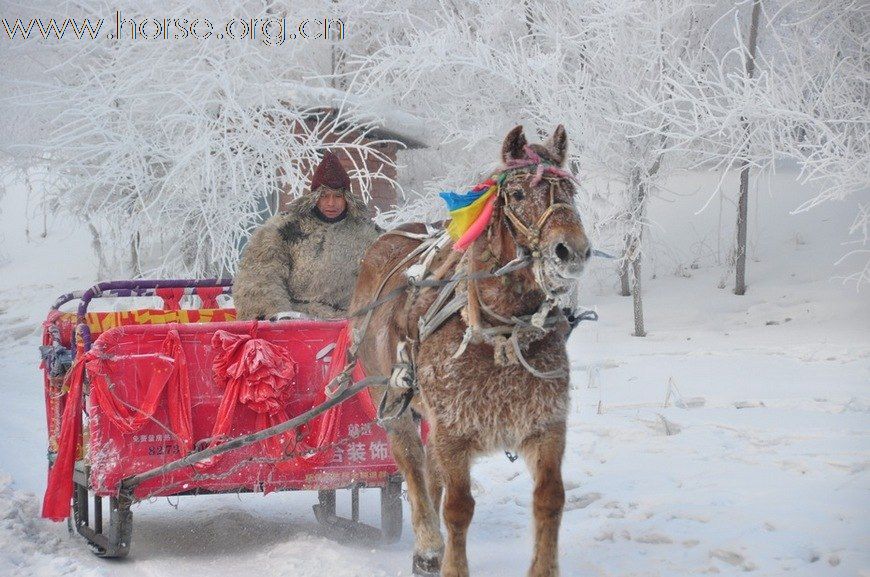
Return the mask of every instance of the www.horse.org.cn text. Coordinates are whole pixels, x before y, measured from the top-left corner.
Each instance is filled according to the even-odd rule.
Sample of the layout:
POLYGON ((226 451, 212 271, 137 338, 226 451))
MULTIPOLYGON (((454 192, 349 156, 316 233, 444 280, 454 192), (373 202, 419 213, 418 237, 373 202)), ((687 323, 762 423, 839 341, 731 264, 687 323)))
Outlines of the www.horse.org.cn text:
POLYGON ((250 18, 233 18, 219 25, 204 17, 178 18, 129 17, 116 10, 113 20, 82 18, 17 18, 4 17, 0 19, 6 40, 60 40, 64 39, 93 40, 104 39, 113 41, 206 40, 241 40, 258 41, 267 46, 279 46, 290 40, 318 40, 341 41, 347 36, 345 22, 338 18, 325 17, 296 19, 284 17, 250 18))

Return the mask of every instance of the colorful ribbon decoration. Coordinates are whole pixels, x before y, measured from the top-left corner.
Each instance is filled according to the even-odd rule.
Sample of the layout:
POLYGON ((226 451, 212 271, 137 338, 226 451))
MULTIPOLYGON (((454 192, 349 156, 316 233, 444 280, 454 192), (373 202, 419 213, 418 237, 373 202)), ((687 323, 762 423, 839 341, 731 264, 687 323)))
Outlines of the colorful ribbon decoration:
POLYGON ((446 203, 451 217, 447 230, 454 242, 453 249, 457 251, 464 251, 485 231, 491 220, 499 186, 503 184, 509 170, 535 167, 530 184, 535 187, 546 174, 577 181, 576 177, 559 167, 544 161, 530 146, 526 145, 524 149, 527 158, 510 160, 505 165, 504 170, 462 194, 450 191, 438 193, 446 203))
POLYGON ((447 204, 452 219, 446 230, 454 241, 454 250, 463 251, 485 230, 491 218, 499 184, 496 180, 490 178, 474 187, 469 191, 463 194, 448 191, 439 193, 441 197, 447 204))

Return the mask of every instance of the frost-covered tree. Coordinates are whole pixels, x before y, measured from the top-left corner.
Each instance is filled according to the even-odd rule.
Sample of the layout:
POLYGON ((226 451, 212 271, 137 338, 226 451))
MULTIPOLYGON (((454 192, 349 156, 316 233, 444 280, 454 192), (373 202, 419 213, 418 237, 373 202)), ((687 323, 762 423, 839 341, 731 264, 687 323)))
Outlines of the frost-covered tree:
POLYGON ((870 97, 870 75, 868 71, 868 30, 870 26, 870 12, 865 3, 849 0, 828 1, 808 0, 793 6, 787 5, 770 16, 772 25, 783 32, 778 62, 770 66, 772 79, 771 112, 781 119, 780 147, 784 155, 796 160, 801 169, 798 179, 801 183, 816 182, 821 186, 817 195, 800 203, 793 212, 809 211, 823 202, 841 201, 853 195, 864 195, 848 233, 855 237, 848 252, 837 262, 851 268, 843 279, 854 282, 857 290, 870 281, 870 200, 870 97))
MULTIPOLYGON (((255 25, 259 38, 134 38, 133 27, 145 22, 148 33, 159 29, 149 18, 182 19, 209 18, 217 35, 223 22, 282 17, 288 8, 273 3, 216 1, 209 3, 118 2, 115 7, 127 22, 122 40, 79 41, 73 38, 43 42, 44 53, 28 42, 8 43, 3 48, 10 61, 28 60, 38 68, 43 53, 62 63, 28 79, 9 79, 15 97, 4 100, 8 110, 39 118, 42 134, 40 141, 10 142, 3 147, 20 158, 37 158, 49 164, 58 180, 45 191, 48 205, 74 214, 89 226, 106 268, 100 275, 213 275, 234 269, 241 243, 261 217, 262 207, 282 190, 299 195, 307 185, 307 171, 327 147, 383 158, 376 146, 363 146, 363 138, 371 127, 371 117, 330 87, 331 43, 327 40, 288 40, 278 46, 277 23, 269 30, 255 25), (324 105, 339 110, 337 115, 315 115, 324 105)), ((107 17, 103 3, 68 3, 69 16, 107 17)), ((292 23, 299 14, 324 16, 317 3, 310 1, 287 19, 292 23)), ((351 172, 366 193, 372 178, 386 178, 360 169, 351 172)), ((241 24, 234 32, 243 36, 241 24)))
POLYGON ((618 3, 603 2, 590 8, 599 17, 590 25, 588 45, 595 48, 587 51, 587 65, 590 72, 590 96, 587 100, 588 109, 573 110, 589 128, 587 132, 588 145, 584 153, 624 184, 617 223, 624 237, 624 250, 619 265, 621 294, 633 296, 635 336, 646 335, 643 316, 641 265, 645 248, 644 231, 648 225, 646 214, 650 196, 656 194, 668 168, 677 165, 683 158, 671 154, 681 143, 672 137, 669 110, 649 103, 659 103, 666 99, 674 84, 689 84, 705 62, 698 48, 705 39, 717 13, 707 4, 683 1, 629 2, 618 3))
MULTIPOLYGON (((398 11, 408 27, 405 43, 389 43, 352 63, 360 69, 351 90, 367 96, 378 95, 414 107, 414 112, 424 117, 440 140, 441 175, 434 174, 428 181, 429 188, 450 188, 470 184, 460 179, 472 168, 491 164, 495 140, 520 121, 541 135, 555 123, 564 123, 572 143, 570 167, 581 174, 598 173, 621 182, 620 194, 604 194, 596 187, 582 186, 577 202, 581 213, 592 215, 596 226, 595 242, 624 253, 620 263, 626 295, 631 278, 637 336, 644 334, 641 292, 641 264, 647 203, 662 178, 665 152, 673 146, 667 126, 667 112, 647 105, 666 98, 667 82, 688 82, 697 63, 696 48, 713 13, 706 4, 683 1, 642 2, 638 0, 569 2, 523 2, 521 13, 511 1, 487 0, 480 2, 439 2, 428 18, 409 10, 398 11)), ((428 211, 434 206, 425 194, 423 204, 428 211)))
MULTIPOLYGON (((822 188, 818 195, 804 202, 790 198, 796 212, 809 209, 824 201, 843 198, 870 187, 870 143, 867 136, 869 126, 866 39, 867 11, 857 2, 765 2, 742 2, 723 12, 708 39, 697 47, 708 65, 679 71, 665 98, 648 99, 648 106, 662 111, 667 118, 672 138, 677 141, 690 166, 712 169, 720 172, 720 184, 709 197, 707 204, 721 191, 721 183, 734 168, 739 169, 741 178, 740 202, 738 206, 738 240, 730 263, 736 267, 736 292, 740 295, 745 268, 740 264, 746 255, 746 200, 752 171, 755 180, 775 169, 777 160, 792 158, 801 167, 800 182, 817 181, 822 188), (753 57, 751 28, 757 27, 758 43, 753 57), (689 83, 678 81, 691 71, 694 80, 689 83)), ((863 209, 852 231, 861 236, 863 209)), ((866 275, 860 271, 851 278, 861 281, 866 275)), ((849 256, 868 254, 860 247, 849 256)), ((867 240, 860 237, 858 243, 865 247, 867 240)))
MULTIPOLYGON (((241 241, 282 187, 294 194, 304 189, 307 165, 318 160, 326 128, 347 136, 327 146, 378 154, 354 136, 400 109, 419 117, 431 147, 407 157, 403 172, 413 185, 408 204, 380 219, 384 223, 445 216, 435 191, 466 187, 495 168, 498 141, 515 125, 524 123, 527 133, 548 134, 557 123, 565 124, 571 143, 570 168, 582 178, 576 201, 598 247, 622 255, 616 268, 623 292, 634 295, 636 334, 644 334, 640 269, 649 235, 647 205, 670 170, 681 165, 718 170, 723 180, 736 167, 756 178, 783 155, 798 160, 802 179, 825 182, 818 198, 795 200, 797 211, 865 188, 868 174, 866 12, 858 2, 764 0, 760 5, 755 75, 746 75, 748 30, 754 2, 715 0, 479 0, 333 1, 325 15, 322 2, 221 1, 165 3, 121 1, 114 6, 126 19, 207 17, 218 23, 234 18, 335 17, 347 28, 330 28, 328 40, 288 40, 279 46, 255 39, 85 41, 1 42, 3 128, 0 153, 18 167, 48 166, 46 207, 75 213, 91 228, 107 274, 213 274, 234 268, 241 241), (338 108, 339 116, 323 117, 311 128, 310 113, 323 106, 338 108)), ((79 1, 28 7, 28 15, 110 17, 101 1, 79 1)), ((852 263, 866 254, 867 207, 863 207, 853 227, 860 244, 847 258, 852 263)), ((384 177, 355 170, 365 191, 367 179, 384 177)), ((864 283, 869 273, 866 266, 852 278, 864 283)), ((20 9, 15 2, 4 16, 20 9)))

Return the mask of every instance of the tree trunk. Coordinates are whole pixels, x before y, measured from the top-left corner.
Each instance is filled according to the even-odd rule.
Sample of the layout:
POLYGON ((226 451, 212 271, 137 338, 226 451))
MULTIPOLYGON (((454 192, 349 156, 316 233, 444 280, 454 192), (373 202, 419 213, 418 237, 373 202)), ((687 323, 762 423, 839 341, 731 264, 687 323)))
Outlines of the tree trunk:
POLYGON ((735 294, 740 295, 744 295, 746 291, 745 277, 746 261, 747 228, 748 196, 749 168, 748 162, 745 159, 741 162, 740 185, 740 189, 738 205, 737 224, 736 269, 736 275, 735 294))
POLYGON ((644 325, 641 284, 641 263, 640 254, 638 254, 636 259, 632 263, 633 299, 634 319, 635 329, 634 336, 642 337, 646 336, 644 325))
POLYGON ((91 246, 98 259, 97 281, 105 280, 105 276, 108 270, 108 265, 106 260, 104 251, 102 246, 101 237, 98 231, 92 222, 88 221, 88 226, 92 236, 91 246))
MULTIPOLYGON (((737 242, 735 294, 744 295, 746 291, 745 273, 746 269, 747 221, 749 177, 750 164, 748 159, 749 151, 749 129, 748 122, 743 118, 744 133, 746 136, 741 163, 740 186, 737 221, 737 242)), ((747 81, 753 78, 755 66, 755 57, 761 0, 755 0, 753 5, 746 58, 746 75, 747 81)))
MULTIPOLYGON (((331 65, 330 83, 333 89, 346 90, 348 87, 348 79, 342 75, 346 70, 347 51, 337 42, 342 39, 336 38, 336 34, 331 27, 329 31, 331 44, 331 65)), ((332 1, 333 7, 337 4, 337 0, 332 1)))
POLYGON ((629 180, 630 192, 630 216, 631 228, 627 236, 625 263, 625 276, 624 283, 628 282, 629 267, 631 274, 631 293, 633 297, 634 319, 635 329, 634 336, 647 336, 644 327, 642 300, 641 270, 643 221, 645 213, 646 193, 646 187, 638 169, 629 180))
POLYGON ((131 251, 130 258, 131 258, 130 265, 132 276, 132 278, 141 278, 140 246, 140 236, 139 232, 136 232, 131 239, 130 247, 131 251))
POLYGON ((621 262, 619 270, 620 288, 620 296, 631 296, 631 292, 629 276, 629 271, 630 265, 628 257, 630 242, 629 238, 626 236, 625 254, 621 262))

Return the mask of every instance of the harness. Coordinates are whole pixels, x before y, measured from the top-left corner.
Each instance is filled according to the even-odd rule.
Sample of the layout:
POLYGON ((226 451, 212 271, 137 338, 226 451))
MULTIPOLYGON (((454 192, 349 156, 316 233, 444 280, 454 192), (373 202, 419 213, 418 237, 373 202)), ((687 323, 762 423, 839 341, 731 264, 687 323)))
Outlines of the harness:
MULTIPOLYGON (((463 339, 453 358, 461 357, 469 344, 485 342, 493 347, 496 365, 518 364, 535 377, 546 379, 564 378, 568 374, 565 370, 540 371, 529 363, 522 352, 532 343, 544 338, 562 320, 549 314, 555 306, 557 296, 547 284, 543 271, 543 256, 540 250, 542 229, 553 214, 562 209, 575 210, 571 204, 555 201, 555 189, 559 179, 574 177, 560 168, 545 162, 528 146, 526 159, 509 162, 505 169, 494 178, 503 211, 508 220, 508 229, 517 248, 517 257, 495 271, 473 270, 476 260, 473 245, 463 253, 452 251, 441 265, 430 274, 431 265, 436 255, 450 243, 447 231, 423 234, 392 230, 386 233, 417 240, 421 243, 390 270, 379 286, 372 303, 352 313, 351 317, 364 316, 348 353, 350 364, 345 371, 347 380, 375 309, 410 290, 405 307, 408 312, 422 289, 440 288, 439 294, 418 321, 416 339, 399 341, 396 353, 396 362, 379 405, 378 418, 381 422, 397 419, 407 408, 417 390, 414 373, 416 351, 420 344, 457 313, 461 314, 467 326, 463 339), (537 283, 545 293, 545 299, 535 313, 507 318, 496 313, 481 300, 477 288, 478 280, 501 277, 531 266, 537 283), (510 195, 503 185, 509 173, 526 172, 532 176, 531 185, 537 185, 542 178, 548 181, 548 206, 534 224, 527 223, 512 209, 510 195), (385 286, 396 273, 416 259, 405 271, 406 282, 381 297, 385 286), (389 404, 388 397, 391 388, 404 391, 389 404), (483 325, 483 316, 496 324, 483 325), (524 245, 517 242, 517 234, 523 237, 524 245), (454 275, 446 276, 455 265, 454 275)), ((593 320, 598 318, 590 310, 590 314, 581 314, 577 320, 593 320)))

